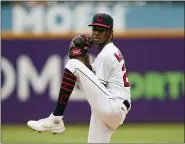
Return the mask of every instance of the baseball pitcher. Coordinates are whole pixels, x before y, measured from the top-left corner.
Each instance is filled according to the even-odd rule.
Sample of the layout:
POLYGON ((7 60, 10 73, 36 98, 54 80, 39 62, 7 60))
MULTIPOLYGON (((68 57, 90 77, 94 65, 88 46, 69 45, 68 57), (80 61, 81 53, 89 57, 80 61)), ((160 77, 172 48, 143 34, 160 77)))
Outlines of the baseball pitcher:
POLYGON ((88 139, 88 143, 108 143, 111 141, 111 137, 114 131, 123 123, 125 119, 127 114, 131 108, 131 104, 130 85, 127 76, 125 62, 120 50, 116 47, 112 41, 113 37, 113 19, 110 15, 103 13, 99 13, 94 15, 92 22, 93 23, 88 26, 92 26, 92 36, 87 34, 79 35, 73 38, 70 44, 69 53, 70 59, 65 66, 64 72, 58 99, 55 110, 51 113, 49 117, 35 121, 31 120, 27 122, 27 125, 34 130, 41 132, 42 131, 48 131, 54 133, 63 133, 65 129, 64 122, 63 123, 64 112, 70 96, 76 84, 84 91, 87 100, 91 108, 91 117, 89 129, 88 139), (93 64, 90 64, 88 55, 89 51, 93 44, 98 48, 99 52, 93 64))

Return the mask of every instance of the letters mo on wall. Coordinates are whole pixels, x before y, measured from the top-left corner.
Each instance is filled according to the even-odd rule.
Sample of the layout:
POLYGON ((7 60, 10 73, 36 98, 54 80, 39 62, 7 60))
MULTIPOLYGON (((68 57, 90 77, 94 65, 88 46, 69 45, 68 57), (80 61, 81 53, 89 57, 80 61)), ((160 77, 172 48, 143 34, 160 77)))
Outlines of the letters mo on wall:
POLYGON ((92 30, 87 25, 91 23, 91 22, 93 14, 97 12, 103 11, 108 13, 112 15, 116 21, 115 26, 115 30, 118 31, 124 31, 125 27, 125 14, 126 12, 124 6, 120 5, 114 5, 111 9, 105 4, 97 5, 97 7, 93 8, 92 4, 88 3, 83 4, 85 5, 76 5, 76 6, 72 8, 64 4, 58 4, 54 6, 48 8, 44 7, 35 7, 33 8, 28 12, 25 7, 17 6, 12 9, 13 11, 13 23, 12 22, 13 27, 13 31, 18 32, 29 31, 29 29, 32 29, 32 32, 37 33, 47 32, 54 33, 68 33, 72 31, 75 32, 87 32, 92 30))

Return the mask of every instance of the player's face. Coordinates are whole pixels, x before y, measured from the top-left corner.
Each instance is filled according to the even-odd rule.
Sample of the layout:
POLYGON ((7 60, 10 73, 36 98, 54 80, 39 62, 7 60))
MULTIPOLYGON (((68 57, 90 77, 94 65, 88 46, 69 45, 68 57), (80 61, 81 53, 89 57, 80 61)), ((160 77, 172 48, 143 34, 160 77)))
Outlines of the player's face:
POLYGON ((94 44, 98 45, 103 43, 107 38, 107 29, 102 27, 94 26, 92 28, 92 35, 94 39, 94 44))

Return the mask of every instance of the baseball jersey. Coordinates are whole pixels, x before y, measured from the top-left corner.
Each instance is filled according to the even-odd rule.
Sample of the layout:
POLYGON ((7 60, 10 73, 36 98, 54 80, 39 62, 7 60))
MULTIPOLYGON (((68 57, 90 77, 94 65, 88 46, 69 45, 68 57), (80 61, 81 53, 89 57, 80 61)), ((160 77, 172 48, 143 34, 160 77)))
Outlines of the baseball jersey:
POLYGON ((114 98, 119 98, 130 101, 131 103, 130 89, 130 85, 127 76, 126 71, 125 62, 121 53, 119 49, 112 43, 107 43, 109 44, 105 45, 101 52, 99 53, 95 59, 93 65, 92 63, 92 68, 94 72, 102 84, 103 83, 106 87, 107 89, 111 94, 114 98))

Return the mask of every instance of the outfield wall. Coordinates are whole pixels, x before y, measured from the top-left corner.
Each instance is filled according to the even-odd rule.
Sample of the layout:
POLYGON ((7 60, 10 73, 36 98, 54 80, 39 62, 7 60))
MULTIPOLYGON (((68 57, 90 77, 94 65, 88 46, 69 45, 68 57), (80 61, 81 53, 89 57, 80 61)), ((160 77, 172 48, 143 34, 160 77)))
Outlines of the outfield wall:
MULTIPOLYGON (((120 48, 126 61, 128 76, 132 86, 131 90, 132 94, 132 108, 125 122, 184 122, 184 31, 179 31, 165 31, 161 32, 157 31, 149 32, 129 32, 124 34, 120 34, 115 35, 114 44, 120 48)), ((59 88, 62 77, 64 66, 68 59, 67 54, 70 41, 73 35, 43 35, 21 35, 15 35, 7 32, 2 34, 2 49, 1 68, 2 112, 2 123, 24 123, 28 120, 42 118, 48 116, 55 106, 58 95, 59 88)), ((90 107, 86 101, 83 93, 79 88, 75 88, 66 109, 65 118, 65 123, 85 123, 89 121, 90 117, 90 107)), ((97 53, 96 47, 91 50, 91 62, 97 53)))

